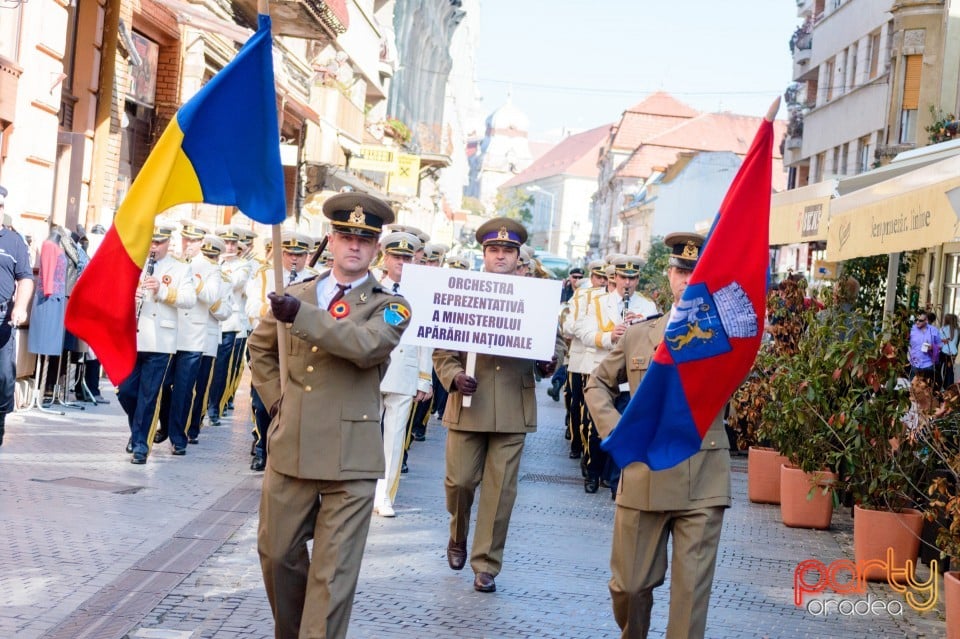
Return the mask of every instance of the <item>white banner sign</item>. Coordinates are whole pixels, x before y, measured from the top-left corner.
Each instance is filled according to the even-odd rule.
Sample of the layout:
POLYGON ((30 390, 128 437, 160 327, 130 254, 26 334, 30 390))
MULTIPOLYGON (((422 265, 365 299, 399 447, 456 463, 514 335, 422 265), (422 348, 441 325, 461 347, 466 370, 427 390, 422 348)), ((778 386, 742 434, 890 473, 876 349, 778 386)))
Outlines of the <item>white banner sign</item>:
POLYGON ((450 269, 408 264, 403 269, 401 292, 411 305, 412 318, 401 340, 405 344, 536 360, 548 361, 554 356, 558 314, 560 306, 561 281, 450 269))

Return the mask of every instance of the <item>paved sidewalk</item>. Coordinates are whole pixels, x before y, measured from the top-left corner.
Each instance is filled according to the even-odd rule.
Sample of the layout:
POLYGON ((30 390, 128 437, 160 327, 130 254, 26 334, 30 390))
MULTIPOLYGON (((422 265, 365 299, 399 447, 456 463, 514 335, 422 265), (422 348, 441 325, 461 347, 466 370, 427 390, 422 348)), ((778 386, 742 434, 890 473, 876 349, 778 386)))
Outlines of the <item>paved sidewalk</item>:
MULTIPOLYGON (((249 471, 248 396, 241 391, 233 424, 205 430, 185 458, 171 457, 168 444, 159 445, 145 467, 132 466, 122 450, 128 434, 117 403, 56 416, 32 412, 8 417, 8 435, 0 452, 0 520, 6 539, 0 550, 0 637, 227 639, 272 637, 272 622, 260 576, 255 540, 260 475, 249 471)), ((568 459, 562 433, 562 407, 547 398, 545 382, 538 390, 541 430, 527 438, 517 499, 496 594, 474 593, 470 568, 455 573, 446 566, 445 547, 449 528, 442 490, 444 429, 432 421, 425 442, 415 444, 398 494, 396 519, 373 518, 352 618, 350 639, 390 637, 577 638, 618 636, 606 590, 613 507, 608 491, 589 496, 583 491, 577 462, 568 459)), ((847 511, 835 513, 831 531, 792 530, 780 524, 778 507, 750 504, 746 499, 745 458, 734 458, 734 506, 727 511, 707 630, 708 638, 785 637, 943 637, 942 606, 921 615, 904 606, 903 615, 815 615, 793 605, 793 571, 799 561, 812 558, 825 562, 852 555, 852 523, 847 511)), ((664 636, 669 579, 657 592, 651 637, 664 636)), ((871 598, 904 601, 886 585, 870 585, 871 598)))

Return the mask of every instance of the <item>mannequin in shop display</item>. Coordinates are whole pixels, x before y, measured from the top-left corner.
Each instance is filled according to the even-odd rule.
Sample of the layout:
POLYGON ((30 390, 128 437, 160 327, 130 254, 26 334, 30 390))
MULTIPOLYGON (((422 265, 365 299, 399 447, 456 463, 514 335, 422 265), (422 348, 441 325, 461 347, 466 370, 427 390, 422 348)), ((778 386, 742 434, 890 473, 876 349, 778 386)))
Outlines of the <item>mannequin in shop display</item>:
POLYGON ((62 353, 64 339, 64 319, 66 302, 65 290, 66 284, 67 259, 61 243, 62 233, 56 226, 52 226, 49 236, 40 247, 39 272, 36 281, 35 294, 30 319, 28 339, 28 351, 39 355, 58 356, 62 353))

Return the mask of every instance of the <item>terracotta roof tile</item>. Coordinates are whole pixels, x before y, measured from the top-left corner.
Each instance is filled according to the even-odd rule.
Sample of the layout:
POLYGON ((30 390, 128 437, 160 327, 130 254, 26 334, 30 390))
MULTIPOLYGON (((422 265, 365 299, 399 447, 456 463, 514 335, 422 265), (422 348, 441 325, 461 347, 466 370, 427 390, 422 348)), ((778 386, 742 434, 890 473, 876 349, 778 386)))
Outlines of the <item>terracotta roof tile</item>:
POLYGON ((690 118, 699 115, 698 111, 673 97, 669 93, 662 91, 657 91, 635 105, 626 110, 630 113, 641 113, 651 115, 659 115, 690 118))
POLYGON ((598 175, 597 160, 600 146, 606 139, 611 126, 607 124, 584 132, 569 136, 552 147, 523 171, 506 182, 503 187, 513 187, 528 183, 554 175, 572 175, 581 177, 594 178, 598 175))

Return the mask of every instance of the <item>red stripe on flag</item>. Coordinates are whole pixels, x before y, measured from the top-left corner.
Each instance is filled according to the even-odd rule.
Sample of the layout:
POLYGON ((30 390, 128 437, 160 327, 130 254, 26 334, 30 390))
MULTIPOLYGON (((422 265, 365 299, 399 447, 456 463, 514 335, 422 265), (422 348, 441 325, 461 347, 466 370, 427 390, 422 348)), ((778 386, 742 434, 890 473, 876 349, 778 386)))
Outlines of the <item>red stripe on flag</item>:
POLYGON ((93 350, 111 381, 117 386, 132 372, 137 356, 135 305, 135 294, 143 268, 133 262, 120 239, 115 227, 111 227, 91 260, 76 283, 67 305, 65 323, 67 330, 85 340, 93 350))

